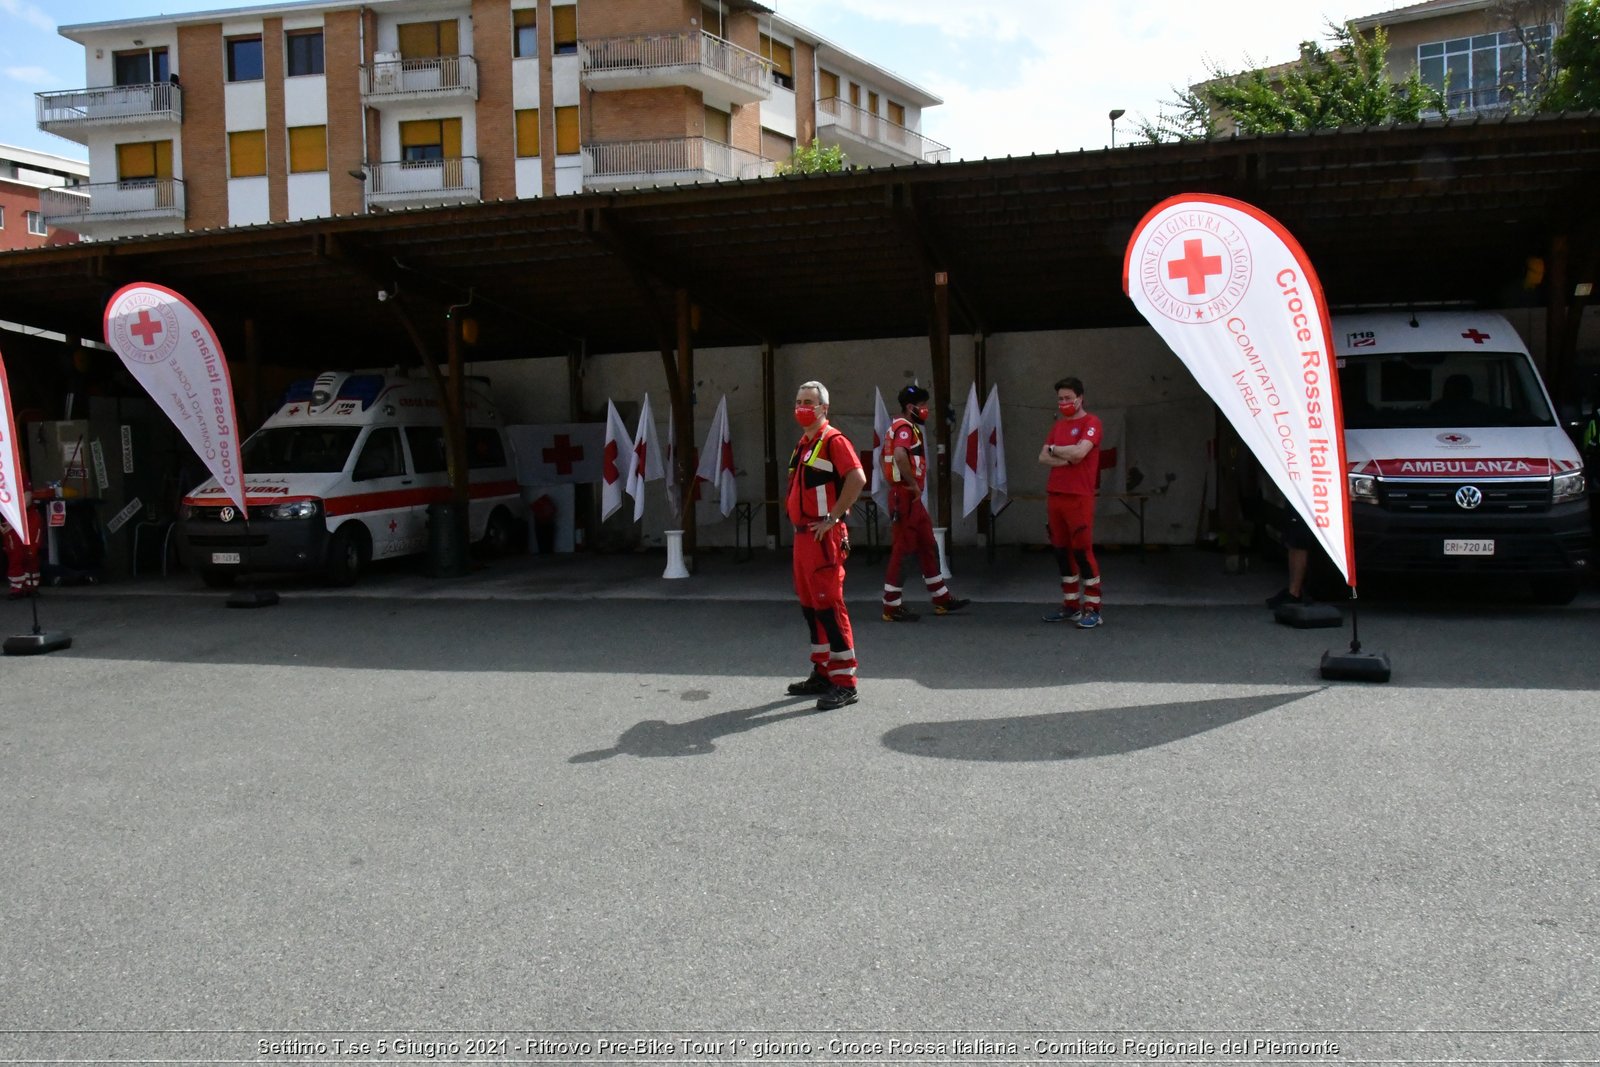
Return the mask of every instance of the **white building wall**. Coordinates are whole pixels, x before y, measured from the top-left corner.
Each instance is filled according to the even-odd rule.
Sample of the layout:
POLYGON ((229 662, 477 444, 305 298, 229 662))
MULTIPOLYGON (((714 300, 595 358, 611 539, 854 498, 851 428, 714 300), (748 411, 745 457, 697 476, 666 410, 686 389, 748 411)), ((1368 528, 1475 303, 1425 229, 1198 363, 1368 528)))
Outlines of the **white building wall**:
POLYGON ((287 213, 290 221, 312 218, 332 217, 331 198, 331 179, 329 173, 325 171, 288 174, 287 179, 287 213))
POLYGON ((761 126, 765 128, 793 139, 797 138, 796 105, 794 92, 774 85, 771 99, 760 104, 761 126))
POLYGON ((229 226, 262 224, 270 221, 269 194, 269 179, 264 176, 228 180, 229 226))
MULTIPOLYGON (((1119 413, 1124 421, 1128 471, 1138 473, 1140 490, 1165 489, 1147 501, 1145 538, 1152 543, 1193 543, 1211 466, 1207 456, 1215 418, 1211 402, 1152 329, 1138 328, 1006 334, 988 338, 989 382, 1000 387, 1010 489, 1015 500, 997 521, 997 537, 1002 544, 1043 543, 1045 469, 1037 463, 1037 454, 1055 415, 1054 381, 1069 375, 1083 379, 1089 411, 1119 413)), ((795 388, 805 380, 821 380, 831 391, 831 420, 863 450, 871 445, 873 387, 880 387, 892 414, 896 392, 914 379, 931 388, 931 361, 926 338, 786 346, 774 355, 778 463, 782 469, 800 432, 790 416, 795 388)), ((721 395, 727 394, 740 501, 765 499, 760 349, 752 347, 695 352, 696 397, 694 447, 700 447, 721 395)), ((476 364, 471 372, 490 376, 508 422, 567 423, 566 361, 558 359, 476 364)), ((584 364, 582 403, 587 413, 603 413, 607 398, 636 406, 648 390, 664 442, 668 415, 668 393, 658 352, 590 357, 584 364)), ((973 377, 974 351, 971 337, 956 336, 951 340, 953 440, 973 377)), ((1110 544, 1138 541, 1138 518, 1109 496, 1097 507, 1097 537, 1110 544)), ((724 519, 714 504, 699 503, 699 544, 710 547, 734 545, 734 518, 724 519)), ((662 544, 667 521, 663 482, 650 484, 642 533, 645 544, 662 544)), ((960 479, 953 487, 952 545, 978 543, 975 518, 960 518, 960 479)), ((765 522, 759 512, 752 528, 758 544, 764 538, 765 522)), ((887 541, 887 524, 880 522, 880 536, 887 541)))

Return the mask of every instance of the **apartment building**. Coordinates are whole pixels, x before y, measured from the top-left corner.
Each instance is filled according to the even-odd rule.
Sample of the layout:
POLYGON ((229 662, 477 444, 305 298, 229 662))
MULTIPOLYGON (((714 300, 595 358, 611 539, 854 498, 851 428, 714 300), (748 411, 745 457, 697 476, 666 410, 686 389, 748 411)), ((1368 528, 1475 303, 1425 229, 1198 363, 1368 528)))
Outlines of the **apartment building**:
POLYGON ((1562 23, 1566 0, 1427 0, 1423 2, 1354 20, 1351 25, 1364 34, 1382 26, 1389 41, 1388 64, 1392 76, 1399 81, 1416 69, 1424 82, 1446 93, 1446 107, 1451 114, 1505 110, 1517 96, 1535 88, 1547 72, 1545 62, 1562 23))
POLYGON ((61 27, 60 34, 84 46, 88 88, 37 94, 38 126, 88 147, 91 180, 72 195, 47 198, 45 215, 95 238, 255 224, 412 207, 766 176, 801 143, 838 144, 852 165, 871 166, 944 160, 950 151, 921 134, 923 112, 940 98, 749 0, 321 0, 61 27))
POLYGON ((41 202, 43 191, 49 188, 72 188, 88 180, 88 166, 80 161, 7 145, 0 145, 0 251, 6 251, 75 242, 79 239, 75 232, 48 223, 41 202))

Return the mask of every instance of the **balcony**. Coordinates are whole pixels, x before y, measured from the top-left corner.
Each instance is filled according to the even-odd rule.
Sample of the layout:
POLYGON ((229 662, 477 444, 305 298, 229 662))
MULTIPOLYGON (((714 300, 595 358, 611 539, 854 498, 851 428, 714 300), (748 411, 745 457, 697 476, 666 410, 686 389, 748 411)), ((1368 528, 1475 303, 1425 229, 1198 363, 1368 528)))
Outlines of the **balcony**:
POLYGON ((751 152, 735 148, 704 137, 590 144, 583 147, 585 189, 625 188, 711 182, 768 177, 775 173, 776 163, 751 152))
POLYGON ((949 162, 950 148, 905 127, 850 104, 836 96, 817 101, 818 138, 823 143, 840 145, 850 163, 866 166, 878 166, 922 162, 949 162))
POLYGON ((480 199, 479 163, 477 157, 456 157, 431 160, 382 162, 368 165, 365 198, 367 209, 444 205, 475 202, 480 199))
POLYGON ((707 103, 724 107, 768 100, 772 93, 771 65, 755 53, 708 33, 692 32, 580 40, 581 67, 584 86, 598 92, 676 86, 685 86, 699 90, 707 103))
POLYGON ((157 83, 83 89, 35 94, 37 128, 83 144, 90 129, 144 123, 182 123, 182 92, 179 84, 157 83))
POLYGON ((138 179, 117 182, 46 188, 40 191, 40 209, 46 224, 93 235, 98 224, 184 219, 186 213, 183 181, 175 179, 138 179))
POLYGON ((394 105, 407 102, 459 98, 476 100, 478 96, 475 58, 469 55, 406 59, 391 53, 380 53, 377 61, 362 67, 362 101, 372 106, 394 105))

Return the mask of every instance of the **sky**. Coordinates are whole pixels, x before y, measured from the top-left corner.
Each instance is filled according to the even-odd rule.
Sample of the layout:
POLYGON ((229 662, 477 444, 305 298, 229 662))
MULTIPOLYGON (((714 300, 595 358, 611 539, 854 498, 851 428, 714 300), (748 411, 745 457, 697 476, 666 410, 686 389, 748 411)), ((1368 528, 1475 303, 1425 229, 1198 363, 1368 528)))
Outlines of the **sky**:
MULTIPOLYGON (((1326 24, 1403 6, 1405 0, 1370 0, 1353 9, 1343 0, 1233 0, 1224 4, 1180 0, 766 0, 781 14, 944 99, 925 114, 922 133, 951 147, 954 160, 1104 148, 1112 138, 1111 109, 1126 110, 1116 129, 1119 145, 1132 141, 1138 117, 1155 119, 1178 87, 1205 79, 1212 67, 1231 71, 1294 59, 1301 40, 1326 38, 1326 24)), ((33 93, 86 87, 83 50, 55 32, 57 25, 249 6, 224 0, 0 0, 0 143, 81 159, 87 156, 82 146, 36 129, 33 93)))

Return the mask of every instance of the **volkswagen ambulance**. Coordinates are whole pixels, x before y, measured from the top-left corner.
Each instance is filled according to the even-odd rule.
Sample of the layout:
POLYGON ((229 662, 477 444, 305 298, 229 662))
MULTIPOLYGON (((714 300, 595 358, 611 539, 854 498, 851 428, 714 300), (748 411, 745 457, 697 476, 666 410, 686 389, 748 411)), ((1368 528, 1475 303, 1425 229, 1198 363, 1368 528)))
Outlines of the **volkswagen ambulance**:
POLYGON ((1503 316, 1483 312, 1422 311, 1334 316, 1331 325, 1338 363, 1358 575, 1452 575, 1480 578, 1506 576, 1529 579, 1537 599, 1554 603, 1570 602, 1580 587, 1592 548, 1583 468, 1579 453, 1558 423, 1554 408, 1523 341, 1503 316))
MULTIPOLYGON (((313 571, 342 586, 354 582, 372 561, 416 554, 427 550, 429 504, 451 500, 443 414, 433 382, 390 374, 329 372, 291 385, 280 408, 245 442, 241 454, 249 524, 213 478, 184 497, 178 536, 183 559, 210 586, 227 586, 242 571, 313 571)), ((494 554, 514 550, 521 530, 521 500, 507 444, 485 381, 469 378, 466 401, 466 440, 470 483, 469 536, 494 554)))

